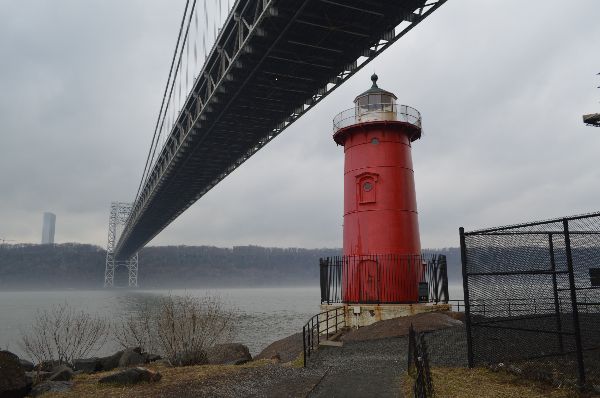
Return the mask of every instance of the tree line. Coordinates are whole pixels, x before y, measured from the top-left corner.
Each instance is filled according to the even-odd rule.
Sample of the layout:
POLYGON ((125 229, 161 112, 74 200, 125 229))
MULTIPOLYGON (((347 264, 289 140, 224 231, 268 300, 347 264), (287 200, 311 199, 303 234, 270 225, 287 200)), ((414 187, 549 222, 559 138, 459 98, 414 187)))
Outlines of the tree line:
MULTIPOLYGON (((272 248, 256 246, 235 246, 231 248, 222 248, 210 246, 157 246, 143 248, 139 254, 139 285, 144 288, 160 288, 265 286, 298 285, 303 284, 317 286, 319 277, 319 258, 341 255, 341 249, 272 248)), ((0 290, 26 289, 99 288, 103 285, 106 254, 106 250, 98 246, 86 244, 67 243, 51 245, 19 244, 15 245, 0 245, 0 290)), ((460 277, 460 254, 457 248, 425 251, 448 255, 450 281, 460 277)), ((127 270, 119 269, 115 276, 115 285, 127 285, 127 270)))

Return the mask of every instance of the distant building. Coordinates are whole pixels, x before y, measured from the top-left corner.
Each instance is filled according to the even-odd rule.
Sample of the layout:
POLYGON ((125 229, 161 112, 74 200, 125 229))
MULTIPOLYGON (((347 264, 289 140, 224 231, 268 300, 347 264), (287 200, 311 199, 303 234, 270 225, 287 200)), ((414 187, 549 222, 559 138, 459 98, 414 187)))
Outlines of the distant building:
POLYGON ((54 244, 55 230, 55 226, 56 218, 55 214, 49 212, 45 212, 43 216, 42 242, 42 244, 54 244))

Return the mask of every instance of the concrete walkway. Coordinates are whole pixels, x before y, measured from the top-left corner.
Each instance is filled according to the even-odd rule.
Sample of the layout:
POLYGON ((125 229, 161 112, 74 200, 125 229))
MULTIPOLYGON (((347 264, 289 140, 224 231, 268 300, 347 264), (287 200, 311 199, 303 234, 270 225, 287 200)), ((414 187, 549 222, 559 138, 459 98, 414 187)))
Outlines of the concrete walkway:
POLYGON ((364 341, 347 342, 341 347, 321 347, 310 356, 309 363, 309 368, 315 369, 325 369, 326 373, 321 380, 313 389, 307 397, 316 398, 358 397, 362 398, 375 397, 402 397, 401 388, 401 382, 405 374, 407 342, 406 337, 364 341))

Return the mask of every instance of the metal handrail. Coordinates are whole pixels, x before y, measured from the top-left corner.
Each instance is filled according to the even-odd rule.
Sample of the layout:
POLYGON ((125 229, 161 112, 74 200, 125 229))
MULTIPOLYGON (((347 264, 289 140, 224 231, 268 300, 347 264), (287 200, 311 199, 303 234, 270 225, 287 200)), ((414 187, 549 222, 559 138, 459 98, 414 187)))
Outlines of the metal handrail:
POLYGON ((397 121, 411 124, 421 129, 421 114, 416 109, 406 105, 400 105, 392 103, 382 103, 380 104, 372 104, 357 106, 343 111, 334 117, 333 122, 333 130, 334 134, 341 129, 357 124, 361 123, 379 121, 397 121))
POLYGON ((344 306, 340 306, 320 313, 311 317, 307 323, 303 327, 303 366, 306 367, 307 359, 310 355, 311 351, 314 351, 320 342, 321 335, 325 335, 325 339, 329 338, 330 334, 336 334, 340 328, 340 326, 345 327, 346 325, 345 312, 344 306), (335 313, 335 315, 330 316, 331 313, 335 313), (321 327, 325 323, 325 328, 321 327), (339 320, 341 315, 341 321, 339 320))

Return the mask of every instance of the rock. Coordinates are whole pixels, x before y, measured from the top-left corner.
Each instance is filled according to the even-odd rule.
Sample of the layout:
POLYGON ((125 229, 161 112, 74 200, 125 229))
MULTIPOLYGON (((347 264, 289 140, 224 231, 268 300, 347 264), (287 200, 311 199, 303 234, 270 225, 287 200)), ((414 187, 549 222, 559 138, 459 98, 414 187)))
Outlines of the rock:
POLYGON ((118 367, 119 365, 119 361, 122 355, 123 355, 123 351, 119 351, 114 354, 110 356, 104 357, 99 358, 100 364, 100 370, 105 371, 109 371, 114 369, 118 367))
POLYGON ((167 367, 171 367, 173 366, 171 362, 167 359, 160 359, 158 360, 153 362, 154 365, 159 365, 167 367))
POLYGON ((101 370, 102 364, 100 358, 94 357, 86 359, 73 359, 73 369, 76 371, 81 371, 84 373, 92 373, 101 370))
POLYGON ((146 363, 153 362, 157 361, 162 359, 163 358, 159 355, 147 353, 145 353, 141 355, 143 356, 146 363))
POLYGON ((251 361, 252 357, 247 346, 237 343, 231 343, 227 344, 222 344, 216 345, 208 349, 206 353, 207 361, 210 364, 234 364, 236 365, 245 363, 251 361))
POLYGON ((152 371, 146 368, 140 367, 130 368, 115 372, 102 378, 97 382, 102 383, 127 384, 134 384, 145 381, 148 382, 156 382, 160 380, 162 376, 159 372, 152 371))
POLYGON ((139 365, 145 363, 145 359, 141 352, 141 348, 138 347, 134 348, 129 348, 124 351, 120 358, 118 363, 118 367, 126 367, 139 365))
POLYGON ((53 374, 48 378, 48 381, 68 381, 72 379, 73 375, 73 370, 69 367, 65 365, 63 365, 53 370, 53 374))
POLYGON ((171 361, 173 366, 184 366, 201 365, 207 363, 207 355, 203 350, 198 352, 189 352, 181 353, 177 354, 173 361, 171 361))
POLYGON ((281 357, 278 353, 276 354, 275 355, 271 357, 271 362, 275 364, 280 363, 281 361, 281 357))
POLYGON ((267 347, 254 358, 255 360, 260 359, 269 359, 278 354, 283 362, 288 362, 294 360, 303 350, 302 333, 300 332, 277 341, 271 344, 267 347))
POLYGON ((48 361, 43 361, 38 364, 34 367, 34 370, 37 370, 47 372, 51 372, 55 369, 63 365, 63 363, 57 360, 46 360, 48 361))
POLYGON ((34 364, 31 362, 27 360, 23 359, 19 359, 19 361, 21 365, 26 372, 32 371, 34 368, 34 364))
POLYGON ((38 384, 31 390, 30 397, 36 397, 42 394, 49 392, 64 392, 69 390, 73 387, 73 382, 65 381, 45 381, 38 384))
POLYGON ((30 372, 25 372, 27 378, 32 380, 34 384, 35 383, 36 383, 47 380, 53 373, 52 372, 36 371, 32 371, 30 372))
POLYGON ((509 365, 507 368, 507 370, 511 373, 515 374, 516 375, 520 375, 523 373, 522 369, 514 365, 509 365))
POLYGON ((18 398, 26 396, 31 389, 31 385, 19 360, 18 356, 8 351, 0 351, 0 396, 3 398, 18 398))

